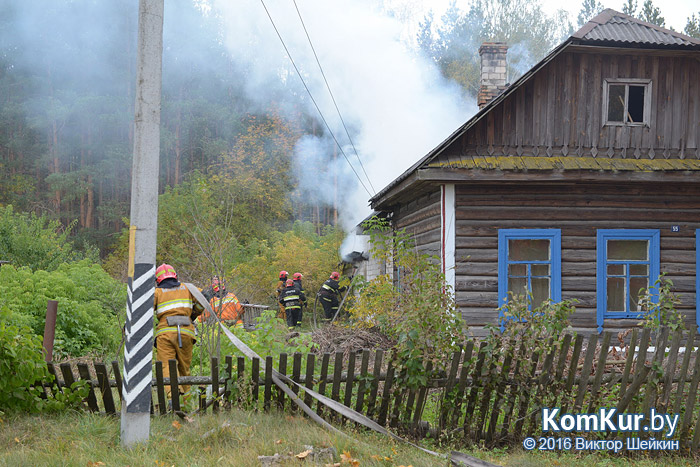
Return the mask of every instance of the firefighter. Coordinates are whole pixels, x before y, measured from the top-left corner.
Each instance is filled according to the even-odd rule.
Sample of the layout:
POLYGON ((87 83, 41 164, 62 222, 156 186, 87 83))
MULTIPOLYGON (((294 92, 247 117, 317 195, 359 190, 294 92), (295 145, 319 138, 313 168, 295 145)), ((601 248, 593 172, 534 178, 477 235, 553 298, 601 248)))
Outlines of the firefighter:
POLYGON ((302 304, 302 308, 299 315, 299 322, 301 322, 303 317, 303 309, 308 307, 308 302, 305 295, 302 284, 303 275, 299 272, 295 272, 292 277, 295 286, 304 298, 304 300, 302 304))
MULTIPOLYGON (((282 270, 279 274, 279 280, 276 291, 276 297, 278 301, 282 292, 286 286, 286 282, 288 279, 288 271, 282 270)), ((278 317, 282 319, 286 319, 285 309, 284 305, 280 301, 280 312, 278 317)))
MULTIPOLYGON (((243 324, 242 319, 244 311, 243 307, 233 292, 227 292, 225 283, 215 276, 212 281, 212 285, 205 290, 203 294, 222 321, 229 325, 234 324, 243 324)), ((209 314, 206 310, 199 317, 200 321, 204 321, 209 318, 209 314)))
POLYGON ((301 312, 302 304, 307 301, 303 291, 298 290, 292 279, 288 279, 285 284, 285 288, 281 291, 279 300, 280 304, 284 304, 287 320, 287 326, 291 328, 301 325, 301 312))
POLYGON ((321 302, 324 309, 325 318, 328 320, 332 320, 338 310, 339 304, 339 297, 345 289, 345 287, 339 287, 339 282, 340 277, 339 273, 334 271, 331 274, 328 280, 323 283, 318 293, 321 302))
MULTIPOLYGON (((156 270, 156 286, 154 300, 154 309, 158 322, 156 329, 154 344, 157 350, 157 360, 163 363, 163 376, 167 379, 170 375, 168 360, 176 359, 179 376, 189 376, 192 357, 193 347, 196 341, 195 328, 192 321, 200 315, 203 309, 187 288, 178 281, 175 269, 170 264, 161 264, 156 270)), ((189 390, 189 386, 182 386, 181 389, 184 394, 189 390)), ((170 398, 170 389, 168 389, 168 398, 170 398)))

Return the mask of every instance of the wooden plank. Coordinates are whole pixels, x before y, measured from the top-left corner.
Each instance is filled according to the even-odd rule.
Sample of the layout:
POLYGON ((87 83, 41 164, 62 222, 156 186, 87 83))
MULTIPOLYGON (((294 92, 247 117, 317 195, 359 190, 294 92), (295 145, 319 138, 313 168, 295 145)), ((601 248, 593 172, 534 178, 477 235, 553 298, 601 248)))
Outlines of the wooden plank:
MULTIPOLYGON (((404 398, 406 394, 406 389, 401 387, 397 384, 392 392, 389 408, 389 415, 388 426, 394 428, 398 426, 398 421, 404 398)), ((405 368, 400 372, 399 378, 395 378, 395 382, 406 381, 406 370, 405 368)))
POLYGON ((270 411, 272 396, 272 380, 273 360, 272 356, 266 356, 265 363, 264 398, 263 406, 265 413, 270 411))
MULTIPOLYGON (((315 354, 309 353, 307 356, 306 365, 305 382, 305 387, 310 390, 313 390, 314 384, 315 360, 315 354)), ((304 403, 308 406, 311 407, 313 399, 309 393, 305 391, 304 403)))
POLYGON ((629 345, 626 350, 627 350, 625 365, 623 372, 622 377, 620 384, 620 394, 624 394, 626 390, 632 366, 634 360, 635 350, 637 345, 638 331, 637 329, 633 329, 629 345))
MULTIPOLYGON (((507 404, 505 408, 503 421, 501 428, 500 439, 505 439, 508 435, 508 431, 511 427, 512 423, 511 422, 515 406, 518 390, 517 384, 513 383, 510 387, 510 394, 508 398, 506 398, 507 404)), ((512 380, 513 382, 517 381, 520 375, 521 361, 523 361, 527 350, 522 342, 515 359, 515 366, 513 371, 512 380)))
POLYGON ((687 439, 690 426, 693 415, 694 408, 698 390, 698 385, 700 382, 700 348, 699 346, 694 355, 695 363, 693 367, 693 376, 689 386, 687 398, 685 402, 685 408, 680 429, 680 439, 687 439))
POLYGON ((344 402, 342 403, 347 407, 352 407, 352 398, 354 382, 355 364, 356 355, 352 350, 348 356, 348 361, 347 374, 345 388, 344 402))
MULTIPOLYGON (((259 401, 259 393, 260 371, 260 358, 253 358, 251 364, 251 381, 252 387, 251 391, 252 401, 254 411, 258 413, 259 401)), ((314 354, 308 354, 312 356, 314 354)))
MULTIPOLYGON (((322 358, 321 371, 319 379, 319 386, 318 391, 320 394, 325 395, 326 387, 326 382, 327 378, 330 359, 330 353, 324 353, 322 358)), ((317 404, 317 413, 320 417, 322 415, 323 407, 319 400, 317 404)))
MULTIPOLYGON (((657 337, 654 354, 652 368, 661 368, 663 363, 663 359, 665 355, 665 349, 669 334, 669 330, 667 327, 663 327, 657 337)), ((642 405, 642 413, 649 413, 649 410, 656 401, 657 391, 657 385, 658 379, 657 375, 653 373, 647 384, 645 396, 642 405)), ((643 430, 640 430, 640 437, 646 434, 643 430)))
POLYGON ((99 408, 97 403, 97 399, 94 390, 91 377, 87 363, 79 362, 77 366, 79 373, 81 379, 87 383, 88 390, 87 401, 89 409, 93 412, 99 412, 99 408))
POLYGON ((683 336, 683 330, 677 330, 672 337, 671 345, 664 371, 664 384, 659 403, 659 411, 667 412, 672 387, 675 374, 676 364, 681 340, 683 336))
POLYGON ((579 334, 575 338, 573 351, 568 370, 567 377, 562 398, 561 409, 561 413, 567 413, 569 402, 573 395, 573 389, 580 355, 582 348, 584 337, 579 334))
POLYGON ((499 383, 497 387, 492 410, 485 437, 486 445, 492 445, 496 427, 500 413, 500 404, 505 395, 506 387, 506 381, 508 378, 513 357, 515 350, 515 341, 512 340, 508 345, 500 373, 499 383))
POLYGON ((233 373, 233 355, 226 355, 225 360, 226 370, 227 377, 225 385, 224 400, 228 402, 231 400, 231 390, 233 386, 234 382, 233 373))
POLYGON ((211 392, 214 399, 212 406, 212 413, 217 414, 219 411, 219 359, 215 356, 211 356, 211 369, 212 377, 211 392))
POLYGON ((391 390, 394 378, 394 369, 391 358, 388 362, 387 372, 382 394, 382 399, 380 407, 379 412, 377 423, 382 426, 386 426, 386 422, 390 403, 392 395, 391 390))
POLYGON ((472 386, 470 390, 467 404, 466 413, 463 425, 463 429, 465 440, 471 436, 470 427, 474 422, 477 397, 482 382, 481 375, 487 351, 486 347, 487 343, 482 340, 477 357, 477 362, 472 375, 472 386))
POLYGON ((69 363, 60 363, 60 369, 62 374, 65 387, 70 388, 75 381, 72 371, 72 369, 69 363))
MULTIPOLYGON (((413 430, 416 430, 421 419, 423 412, 428 392, 427 385, 420 388, 418 392, 415 408, 413 412, 412 425, 411 425, 413 430)), ((426 374, 427 375, 429 380, 432 373, 432 361, 428 361, 425 368, 426 374)))
POLYGON ((581 373, 579 387, 573 409, 574 413, 580 412, 585 395, 588 389, 588 383, 592 366, 596 351, 598 336, 597 334, 592 334, 589 338, 583 366, 581 373))
POLYGON ((690 359, 695 341, 695 337, 696 333, 691 331, 687 334, 689 335, 685 345, 685 352, 679 375, 679 380, 677 384, 677 388, 673 406, 673 413, 679 414, 681 409, 681 403, 685 400, 684 395, 684 388, 686 380, 689 376, 688 371, 690 359))
MULTIPOLYGON (((635 379, 639 372, 645 367, 646 363, 646 359, 648 351, 650 344, 650 336, 651 330, 648 328, 644 328, 642 332, 639 345, 639 350, 637 354, 635 369, 635 379)), ((635 412, 637 408, 634 400, 630 402, 629 409, 630 413, 635 412)))
MULTIPOLYGON (((516 420, 514 434, 519 435, 523 433, 523 429, 525 422, 528 418, 528 414, 530 397, 530 387, 519 387, 519 402, 518 417, 516 420)), ((531 358, 530 365, 531 365, 530 378, 532 380, 535 376, 540 356, 539 352, 534 352, 531 358)))
POLYGON ((118 362, 114 359, 112 362, 112 368, 117 387, 120 400, 121 402, 122 398, 122 379, 120 370, 118 362))
POLYGON ((98 381, 100 391, 101 391, 104 408, 107 414, 116 414, 115 406, 112 391, 110 384, 108 370, 103 362, 94 362, 95 370, 98 381))
MULTIPOLYGON (((553 365, 554 357, 556 353, 556 349, 553 345, 553 340, 550 339, 549 345, 550 351, 545 357, 545 358, 538 383, 536 387, 536 392, 534 400, 533 398, 533 403, 537 404, 542 398, 542 394, 545 390, 551 375, 551 369, 553 365)), ((536 410, 531 411, 529 430, 533 431, 537 429, 537 420, 541 413, 541 407, 536 407, 536 410)))
MULTIPOLYGON (((300 382, 301 366, 302 360, 302 356, 300 352, 295 352, 293 357, 292 376, 292 380, 298 383, 300 382)), ((293 384, 292 389, 293 393, 298 396, 299 391, 299 387, 293 384)), ((291 404, 291 410, 294 414, 297 410, 296 404, 291 404)))
POLYGON ((169 376, 170 380, 171 394, 172 408, 173 412, 181 411, 180 400, 180 394, 178 380, 177 363, 177 359, 169 359, 168 363, 169 369, 169 376))
MULTIPOLYGON (((281 353, 279 359, 279 365, 278 370, 280 374, 286 376, 287 366, 287 353, 281 353)), ((277 407, 280 411, 284 411, 285 401, 285 397, 284 393, 281 389, 277 388, 277 407)))
POLYGON ((384 351, 378 349, 375 353, 375 359, 373 369, 371 388, 369 398, 368 400, 367 415, 369 418, 373 418, 378 392, 379 380, 381 372, 382 363, 384 351))
POLYGON ((471 363, 472 354, 474 345, 474 341, 470 339, 466 344, 464 351, 464 355, 462 365, 454 399, 454 408, 449 426, 458 426, 461 413, 461 409, 465 394, 469 368, 471 363))
MULTIPOLYGON (((461 358, 462 353, 461 350, 453 352, 450 367, 447 376, 447 380, 442 396, 443 400, 448 400, 455 401, 454 395, 451 393, 454 387, 461 358)), ((439 429, 440 431, 444 430, 449 416, 449 410, 455 405, 452 403, 445 404, 442 404, 439 420, 439 429)))
POLYGON ((607 359, 610 342, 613 334, 609 331, 604 331, 603 337, 597 362, 596 371, 595 376, 590 391, 590 400, 588 408, 588 413, 592 413, 597 408, 597 404, 595 404, 595 399, 598 393, 602 379, 602 377, 605 372, 605 367, 607 359))
MULTIPOLYGON (((332 384, 331 393, 331 399, 335 401, 339 401, 340 397, 340 390, 342 377, 343 363, 343 352, 336 352, 334 360, 334 368, 332 384)), ((337 414, 334 413, 330 415, 333 420, 337 420, 337 414)))
POLYGON ((364 402, 364 397, 366 392, 369 387, 367 377, 367 373, 369 362, 370 352, 367 348, 362 351, 361 367, 360 370, 360 381, 358 385, 358 392, 355 407, 355 411, 362 414, 364 402))
POLYGON ((160 360, 156 360, 155 365, 156 386, 156 390, 158 401, 158 405, 161 416, 167 414, 167 404, 164 381, 163 372, 163 365, 160 360))
POLYGON ((475 441, 482 441, 485 435, 484 430, 484 425, 487 419, 487 415, 490 407, 492 387, 490 380, 496 373, 496 360, 491 354, 490 358, 491 362, 488 366, 486 371, 482 378, 484 382, 484 387, 481 399, 481 403, 479 409, 479 417, 477 418, 477 422, 473 430, 475 441))

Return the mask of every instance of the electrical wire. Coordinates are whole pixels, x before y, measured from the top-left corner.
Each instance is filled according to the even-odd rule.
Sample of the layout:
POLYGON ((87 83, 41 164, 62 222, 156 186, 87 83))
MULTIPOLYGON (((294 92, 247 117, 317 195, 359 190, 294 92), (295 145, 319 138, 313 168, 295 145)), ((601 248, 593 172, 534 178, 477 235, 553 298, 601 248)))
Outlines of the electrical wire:
POLYGON ((330 127, 306 83, 303 77, 283 39, 278 29, 273 20, 264 0, 260 0, 261 3, 275 31, 285 50, 305 89, 313 103, 328 131, 335 142, 346 161, 349 165, 358 180, 371 198, 373 196, 351 163, 330 127))
POLYGON ((332 100, 346 134, 355 153, 358 161, 367 180, 370 186, 376 195, 376 191, 363 165, 358 152, 351 137, 332 92, 329 84, 309 35, 308 31, 303 20, 299 9, 296 0, 293 0, 294 5, 312 51, 332 100))

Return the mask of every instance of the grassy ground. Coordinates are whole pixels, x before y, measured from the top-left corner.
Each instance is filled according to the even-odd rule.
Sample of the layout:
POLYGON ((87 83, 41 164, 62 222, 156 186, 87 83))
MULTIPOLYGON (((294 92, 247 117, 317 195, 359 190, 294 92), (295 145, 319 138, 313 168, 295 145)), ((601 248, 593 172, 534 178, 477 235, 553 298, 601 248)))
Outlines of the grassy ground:
MULTIPOLYGON (((447 461, 433 457, 405 444, 399 444, 381 435, 345 429, 354 439, 332 434, 303 418, 282 414, 260 414, 234 410, 216 415, 197 416, 189 423, 172 416, 152 417, 150 438, 147 443, 128 450, 120 447, 120 422, 118 418, 81 413, 68 413, 57 415, 6 417, 0 421, 0 466, 213 466, 260 466, 258 456, 290 453, 297 454, 303 452, 305 444, 320 447, 332 446, 339 452, 334 462, 343 462, 341 466, 354 465, 346 460, 356 459, 360 466, 447 466, 447 461), (345 463, 341 456, 344 452, 348 453, 345 463)), ((619 457, 600 455, 577 456, 572 454, 562 455, 528 452, 517 449, 509 452, 502 450, 469 452, 469 454, 504 466, 616 466, 663 467, 697 466, 697 461, 682 458, 640 459, 633 461, 619 457)), ((302 461, 295 459, 285 465, 301 465, 302 461)))

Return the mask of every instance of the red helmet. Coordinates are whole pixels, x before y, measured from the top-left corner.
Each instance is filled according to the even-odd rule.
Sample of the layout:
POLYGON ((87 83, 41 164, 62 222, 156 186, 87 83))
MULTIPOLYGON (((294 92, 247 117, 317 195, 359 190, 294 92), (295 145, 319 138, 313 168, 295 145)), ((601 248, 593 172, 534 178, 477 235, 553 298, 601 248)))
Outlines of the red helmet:
POLYGON ((340 277, 339 273, 334 271, 334 272, 331 273, 330 278, 333 280, 338 280, 340 277))
POLYGON ((225 289, 226 288, 224 282, 220 280, 218 276, 215 276, 212 281, 212 289, 216 292, 218 292, 220 288, 225 289))
POLYGON ((288 276, 288 272, 283 270, 279 272, 279 279, 282 280, 286 280, 287 276, 288 276))
POLYGON ((171 265, 163 263, 156 270, 156 281, 159 285, 164 279, 173 278, 177 279, 177 274, 174 268, 171 265))
POLYGON ((288 279, 286 282, 286 285, 287 287, 294 286, 294 281, 292 279, 288 279))
POLYGON ((293 278, 293 280, 301 280, 303 278, 302 274, 297 272, 298 273, 294 273, 293 278))

